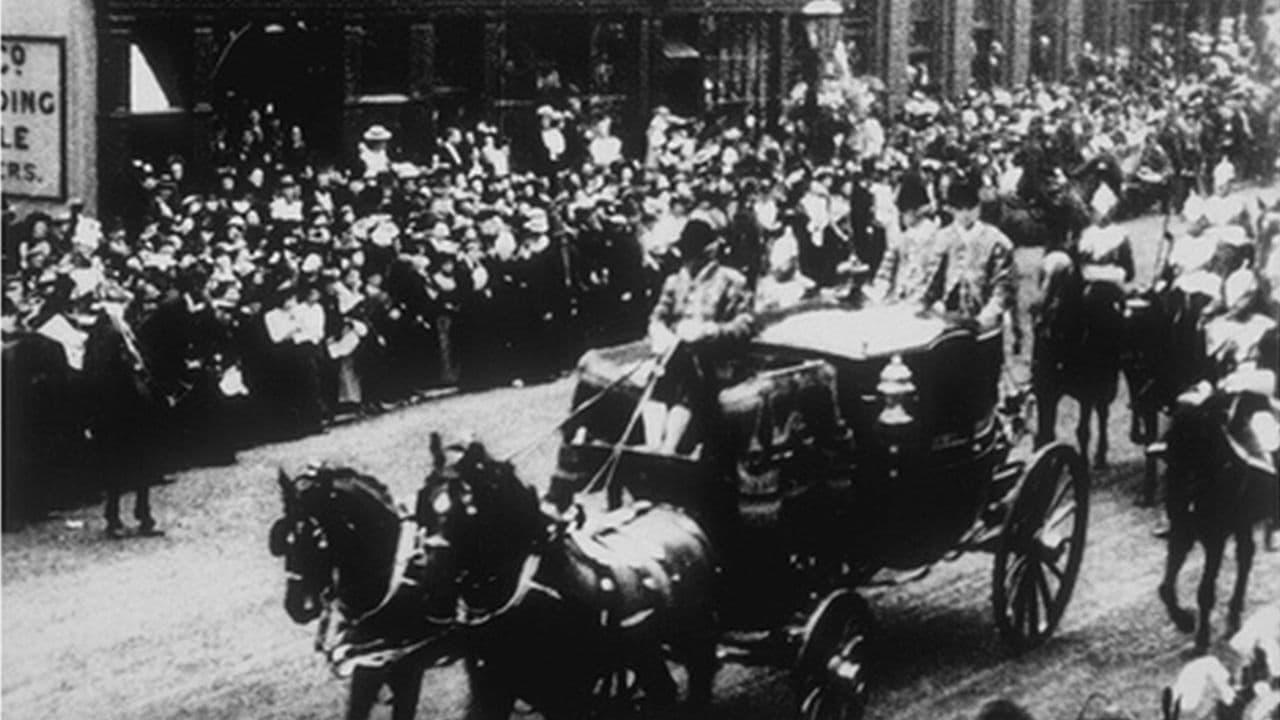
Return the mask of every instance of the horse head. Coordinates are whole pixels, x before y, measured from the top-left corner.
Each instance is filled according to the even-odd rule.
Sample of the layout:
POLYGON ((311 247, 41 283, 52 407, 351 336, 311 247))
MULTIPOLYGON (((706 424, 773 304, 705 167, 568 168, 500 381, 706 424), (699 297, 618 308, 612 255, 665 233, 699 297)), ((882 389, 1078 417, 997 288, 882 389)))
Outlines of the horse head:
POLYGON ((269 550, 275 556, 284 558, 287 582, 284 606, 291 618, 301 624, 317 618, 327 599, 341 599, 349 609, 358 611, 375 603, 389 580, 389 571, 398 537, 398 515, 387 489, 376 480, 347 468, 311 467, 292 479, 281 470, 277 478, 282 497, 283 511, 269 531, 269 550))
POLYGON ((438 434, 433 432, 430 443, 433 465, 418 499, 419 521, 428 535, 428 548, 442 561, 447 556, 455 571, 455 579, 462 585, 493 577, 500 586, 515 578, 521 565, 545 534, 546 523, 540 510, 536 491, 519 480, 511 463, 493 458, 479 441, 444 446, 438 434))

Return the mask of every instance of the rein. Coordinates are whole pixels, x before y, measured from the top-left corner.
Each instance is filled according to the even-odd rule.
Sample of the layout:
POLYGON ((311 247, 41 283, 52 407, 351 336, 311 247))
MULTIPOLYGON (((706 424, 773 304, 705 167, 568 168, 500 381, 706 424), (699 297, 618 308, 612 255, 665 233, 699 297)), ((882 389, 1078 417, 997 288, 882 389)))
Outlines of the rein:
POLYGON ((545 437, 560 431, 567 425, 585 413, 601 401, 606 396, 648 364, 642 360, 634 363, 631 368, 572 410, 568 415, 553 426, 546 432, 504 458, 504 461, 509 462, 530 451, 541 443, 545 437))

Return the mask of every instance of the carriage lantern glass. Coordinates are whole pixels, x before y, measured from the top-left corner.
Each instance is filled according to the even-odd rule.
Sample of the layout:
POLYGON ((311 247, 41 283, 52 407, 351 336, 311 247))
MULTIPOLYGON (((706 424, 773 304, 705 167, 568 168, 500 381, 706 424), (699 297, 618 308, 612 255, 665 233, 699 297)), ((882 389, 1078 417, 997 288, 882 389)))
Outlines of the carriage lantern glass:
POLYGON ((843 6, 836 0, 811 0, 801 10, 803 26, 810 48, 824 56, 835 49, 840 39, 842 24, 843 6))
POLYGON ((903 361, 901 355, 895 354, 881 372, 877 388, 884 400, 884 406, 877 420, 882 426, 900 427, 914 422, 914 418, 907 409, 907 403, 913 399, 916 391, 911 370, 903 361))

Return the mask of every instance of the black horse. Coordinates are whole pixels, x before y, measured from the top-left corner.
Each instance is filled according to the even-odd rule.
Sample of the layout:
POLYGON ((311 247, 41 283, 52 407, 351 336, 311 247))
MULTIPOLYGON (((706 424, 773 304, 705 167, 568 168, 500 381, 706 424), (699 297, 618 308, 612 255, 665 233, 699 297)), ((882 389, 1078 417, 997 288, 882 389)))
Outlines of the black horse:
MULTIPOLYGON (((1149 446, 1160 437, 1160 418, 1172 411, 1178 394, 1194 383, 1205 362, 1203 331, 1203 310, 1210 300, 1200 295, 1193 295, 1166 283, 1127 298, 1124 312, 1121 366, 1128 389, 1131 421, 1130 438, 1136 445, 1149 446)), ((1139 505, 1155 505, 1158 480, 1156 459, 1149 457, 1139 495, 1139 505)))
POLYGON ((448 463, 438 435, 430 441, 435 466, 419 496, 418 509, 435 551, 428 565, 449 568, 470 667, 472 698, 469 717, 508 718, 518 698, 550 718, 614 716, 634 710, 640 694, 647 706, 666 707, 676 701, 679 691, 666 666, 664 649, 686 665, 689 674, 687 700, 695 709, 709 703, 716 663, 716 625, 710 599, 714 570, 705 536, 689 517, 672 507, 636 505, 613 512, 587 514, 585 527, 567 529, 564 522, 548 522, 535 491, 518 480, 511 463, 493 460, 479 443, 449 448, 458 456, 448 463))
POLYGON ((1239 629, 1255 546, 1252 530, 1255 525, 1272 518, 1276 509, 1276 471, 1272 451, 1259 445, 1254 429, 1257 417, 1271 417, 1274 424, 1274 410, 1268 397, 1251 393, 1217 393, 1197 407, 1184 407, 1175 413, 1166 437, 1167 483, 1166 508, 1170 522, 1166 567, 1158 593, 1175 625, 1183 632, 1195 632, 1195 651, 1204 652, 1209 646, 1210 618, 1216 598, 1216 582, 1228 538, 1235 539, 1237 568, 1234 590, 1228 604, 1228 626, 1232 634, 1239 629), (1205 562, 1197 594, 1198 618, 1179 606, 1176 591, 1177 575, 1196 541, 1205 549, 1205 562))
POLYGON ((168 459, 172 457, 171 435, 172 403, 155 381, 132 326, 123 313, 104 309, 99 312, 86 340, 84 359, 84 390, 89 402, 88 425, 93 441, 95 463, 106 491, 105 517, 109 536, 118 537, 124 532, 118 511, 121 495, 129 491, 135 492, 134 514, 142 534, 154 534, 156 523, 150 507, 150 488, 164 481, 168 459))
POLYGON ((84 466, 79 461, 86 457, 85 424, 81 404, 78 400, 79 376, 67 362, 66 353, 60 344, 37 333, 16 332, 4 334, 2 355, 3 377, 3 466, 3 526, 9 530, 65 501, 79 500, 87 489, 75 484, 75 479, 83 476, 84 466))
POLYGON ((423 589, 430 579, 421 575, 421 562, 411 565, 405 543, 417 533, 414 524, 403 522, 386 488, 375 479, 346 468, 312 468, 291 481, 282 471, 278 479, 283 499, 284 515, 270 527, 271 554, 284 557, 287 579, 284 607, 292 620, 302 625, 321 617, 316 648, 326 653, 339 674, 351 673, 347 720, 363 720, 369 716, 382 685, 392 690, 392 716, 397 720, 411 720, 416 712, 424 669, 446 654, 448 609, 431 604, 423 589))
POLYGON ((1058 403, 1064 395, 1078 400, 1080 411, 1076 434, 1081 453, 1088 455, 1091 419, 1096 415, 1098 422, 1098 440, 1094 464, 1099 467, 1107 465, 1109 409, 1117 394, 1123 341, 1123 292, 1118 286, 1107 282, 1089 282, 1083 277, 1078 261, 1063 252, 1055 252, 1045 262, 1059 267, 1045 270, 1051 277, 1045 283, 1035 314, 1031 382, 1037 409, 1037 447, 1051 442, 1055 436, 1058 403))

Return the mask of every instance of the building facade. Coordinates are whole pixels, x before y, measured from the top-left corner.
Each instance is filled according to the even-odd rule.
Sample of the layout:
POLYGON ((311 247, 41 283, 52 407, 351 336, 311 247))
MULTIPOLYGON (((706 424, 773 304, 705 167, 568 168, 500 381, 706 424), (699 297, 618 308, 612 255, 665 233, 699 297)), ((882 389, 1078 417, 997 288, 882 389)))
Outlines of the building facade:
POLYGON ((70 200, 79 198, 93 204, 98 194, 96 112, 98 104, 96 78, 97 36, 94 28, 94 0, 3 0, 1 10, 3 41, 0 63, 0 85, 3 91, 3 116, 0 120, 0 173, 3 177, 4 199, 20 211, 60 209, 70 200))
MULTIPOLYGON (((50 205, 81 196, 93 207, 110 206, 135 157, 161 163, 170 154, 182 155, 193 168, 206 167, 216 139, 235 129, 220 126, 219 118, 269 103, 276 118, 299 126, 313 148, 336 157, 351 152, 361 131, 376 122, 391 128, 406 151, 426 151, 442 126, 484 118, 516 138, 536 132, 536 107, 550 98, 574 96, 621 119, 620 135, 638 137, 652 108, 664 104, 678 114, 716 112, 776 117, 781 101, 812 64, 803 0, 174 0, 3 0, 4 35, 42 58, 40 78, 49 91, 61 85, 58 117, 28 128, 22 140, 41 139, 40 163, 58 162, 31 172, 27 162, 6 164, 5 198, 18 204, 50 205), (57 45, 63 53, 61 76, 54 71, 57 45)), ((1143 45, 1154 25, 1206 30, 1234 18, 1242 32, 1274 0, 841 0, 840 31, 853 73, 881 76, 895 105, 915 89, 956 95, 974 87, 1021 85, 1031 78, 1065 78, 1086 40, 1100 51, 1143 45)), ((5 161, 22 153, 15 145, 24 117, 5 106, 5 161)), ((6 91, 23 83, 6 74, 6 91)))

